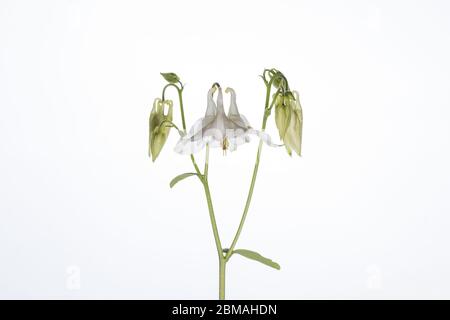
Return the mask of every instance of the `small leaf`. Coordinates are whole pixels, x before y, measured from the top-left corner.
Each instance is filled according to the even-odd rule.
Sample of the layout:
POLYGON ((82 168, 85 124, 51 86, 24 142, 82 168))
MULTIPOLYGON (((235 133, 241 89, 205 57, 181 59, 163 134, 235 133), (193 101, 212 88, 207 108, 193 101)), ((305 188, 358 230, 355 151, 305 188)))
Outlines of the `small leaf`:
POLYGON ((170 188, 171 188, 180 181, 193 175, 199 175, 196 173, 183 173, 185 174, 181 174, 172 179, 170 183, 170 188))
POLYGON ((270 259, 264 257, 258 253, 256 252, 244 249, 238 249, 233 251, 233 254, 236 253, 241 255, 249 259, 251 259, 259 262, 276 269, 280 271, 280 265, 270 259))
POLYGON ((180 78, 174 73, 161 73, 164 79, 170 83, 176 83, 180 81, 180 78))

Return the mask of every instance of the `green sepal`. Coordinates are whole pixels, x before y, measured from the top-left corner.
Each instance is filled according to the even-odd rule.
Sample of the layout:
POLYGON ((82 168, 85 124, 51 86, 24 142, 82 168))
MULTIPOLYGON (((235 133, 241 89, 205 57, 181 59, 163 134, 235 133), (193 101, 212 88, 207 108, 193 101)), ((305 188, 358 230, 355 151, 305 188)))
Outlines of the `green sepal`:
POLYGON ((284 143, 287 153, 291 156, 294 150, 300 157, 301 153, 303 118, 302 110, 297 92, 288 91, 283 94, 274 97, 275 111, 275 121, 279 134, 280 138, 284 143))

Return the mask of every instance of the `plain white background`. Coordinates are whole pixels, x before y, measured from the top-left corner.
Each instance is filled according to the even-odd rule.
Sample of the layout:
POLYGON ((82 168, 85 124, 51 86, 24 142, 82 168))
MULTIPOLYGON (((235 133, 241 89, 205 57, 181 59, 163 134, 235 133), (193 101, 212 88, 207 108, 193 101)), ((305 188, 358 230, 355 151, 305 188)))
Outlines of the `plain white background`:
MULTIPOLYGON (((240 110, 256 128, 261 124, 265 88, 258 76, 265 67, 276 67, 286 74, 292 87, 299 91, 304 113, 303 157, 288 157, 284 150, 264 148, 252 207, 238 247, 255 250, 281 263, 281 272, 237 256, 231 259, 227 272, 227 297, 232 299, 371 298, 450 298, 449 202, 450 182, 450 89, 450 8, 447 1, 0 1, 0 298, 175 298, 200 299, 217 298, 217 258, 202 188, 196 179, 187 179, 171 190, 167 184, 175 175, 193 170, 187 157, 173 153, 178 134, 172 132, 164 150, 154 164, 147 157, 148 117, 153 99, 159 96, 164 82, 158 72, 177 72, 186 84, 185 100, 188 125, 204 114, 207 90, 215 80, 236 90, 240 110)), ((218 149, 211 152, 210 179, 222 241, 227 247, 241 216, 257 145, 255 140, 224 157, 218 149)), ((273 117, 267 131, 277 139, 273 117)))

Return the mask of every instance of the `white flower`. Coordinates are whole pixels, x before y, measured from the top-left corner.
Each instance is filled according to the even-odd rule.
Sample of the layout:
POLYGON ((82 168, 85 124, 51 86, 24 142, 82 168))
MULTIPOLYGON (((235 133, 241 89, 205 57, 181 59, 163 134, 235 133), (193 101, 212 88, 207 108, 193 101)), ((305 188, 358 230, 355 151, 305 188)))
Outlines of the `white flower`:
POLYGON ((250 141, 249 134, 257 135, 270 146, 275 146, 271 141, 269 134, 252 129, 245 117, 239 113, 236 102, 236 95, 234 89, 228 88, 224 91, 231 94, 228 116, 224 112, 222 90, 220 86, 216 84, 208 91, 207 98, 207 109, 204 117, 195 122, 188 134, 181 138, 175 147, 175 151, 181 154, 190 154, 198 152, 208 144, 211 147, 221 147, 225 154, 226 150, 235 151, 237 146, 250 141), (217 106, 213 99, 213 95, 218 88, 217 106))

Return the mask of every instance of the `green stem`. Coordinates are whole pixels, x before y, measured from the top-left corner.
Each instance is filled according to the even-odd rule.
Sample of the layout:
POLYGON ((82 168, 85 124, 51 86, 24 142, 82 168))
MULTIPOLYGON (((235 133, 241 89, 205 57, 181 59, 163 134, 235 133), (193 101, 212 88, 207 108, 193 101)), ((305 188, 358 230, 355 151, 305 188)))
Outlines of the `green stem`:
POLYGON ((180 108, 181 112, 182 124, 183 128, 185 131, 186 133, 186 124, 184 111, 183 106, 183 101, 182 94, 183 88, 179 89, 180 88, 177 88, 179 100, 180 102, 180 108))
MULTIPOLYGON (((209 155, 209 144, 206 148, 205 165, 204 172, 202 175, 194 157, 191 153, 190 158, 201 182, 204 188, 206 198, 207 202, 209 215, 214 237, 216 247, 219 260, 219 299, 224 299, 225 293, 225 260, 221 243, 213 206, 212 202, 211 193, 209 188, 208 179, 209 155)), ((169 84, 164 87, 163 92, 163 100, 164 98, 165 90, 170 86, 174 86, 177 90, 178 94, 183 128, 186 133, 186 125, 185 120, 183 103, 182 94, 183 87, 179 88, 179 87, 173 84, 169 84)))
POLYGON ((180 136, 183 136, 183 131, 179 129, 179 127, 175 125, 176 124, 169 120, 165 120, 161 122, 160 126, 161 128, 163 124, 165 125, 166 123, 169 124, 165 126, 170 127, 171 127, 175 128, 178 132, 180 136))
POLYGON ((177 91, 179 100, 182 123, 183 130, 186 131, 186 127, 185 116, 184 112, 182 95, 183 87, 180 81, 181 88, 180 86, 179 88, 176 84, 172 83, 165 85, 162 91, 162 100, 165 100, 165 94, 166 90, 170 87, 174 87, 177 91))
POLYGON ((206 179, 203 178, 203 184, 206 198, 207 202, 210 219, 214 237, 219 260, 220 262, 224 257, 222 252, 223 252, 218 229, 215 217, 212 201, 209 185, 206 179))
MULTIPOLYGON (((258 171, 259 167, 260 159, 263 143, 262 139, 260 139, 257 152, 253 173, 248 193, 247 198, 244 209, 239 226, 237 230, 231 245, 225 256, 226 263, 230 258, 239 238, 243 228, 248 212, 251 202, 258 171)), ((267 120, 270 114, 270 110, 269 105, 271 88, 275 75, 271 80, 266 86, 266 91, 265 110, 262 123, 262 131, 266 129, 267 120)))
POLYGON ((201 179, 202 175, 200 170, 197 164, 194 156, 192 154, 190 157, 196 172, 201 181, 202 181, 201 179))
POLYGON ((207 200, 210 218, 214 236, 219 260, 223 260, 223 251, 220 239, 217 225, 214 212, 208 180, 209 162, 209 146, 207 143, 206 148, 205 161, 204 172, 202 181, 205 191, 206 198, 207 200))
POLYGON ((206 181, 208 178, 209 161, 209 144, 206 144, 206 151, 205 158, 204 175, 206 181))
POLYGON ((228 250, 224 260, 228 261, 236 245, 242 231, 248 212, 251 202, 255 184, 260 162, 260 156, 261 154, 263 141, 260 140, 259 144, 255 163, 251 182, 246 202, 239 226, 236 233, 229 250, 228 250))
POLYGON ((223 300, 225 296, 225 267, 226 261, 223 252, 216 220, 215 217, 209 186, 207 179, 203 178, 202 182, 203 184, 207 201, 210 220, 213 232, 217 252, 219 261, 219 300, 223 300))
MULTIPOLYGON (((183 87, 180 81, 181 88, 180 86, 179 88, 176 84, 170 83, 166 85, 165 85, 162 91, 162 100, 166 99, 165 98, 165 94, 166 90, 170 87, 174 87, 177 90, 179 101, 180 110, 182 122, 183 131, 186 133, 186 125, 184 109, 182 93, 183 91, 183 87)), ((196 172, 201 180, 201 174, 200 170, 196 162, 195 158, 191 153, 190 157, 196 172)))
POLYGON ((225 281, 226 267, 226 263, 225 259, 221 259, 219 263, 219 298, 220 300, 224 300, 225 298, 225 281))

